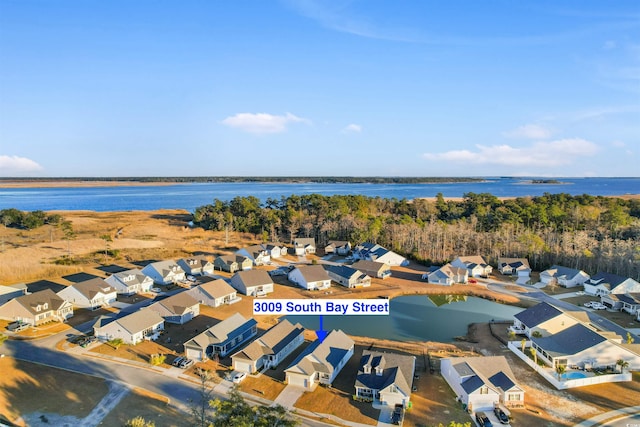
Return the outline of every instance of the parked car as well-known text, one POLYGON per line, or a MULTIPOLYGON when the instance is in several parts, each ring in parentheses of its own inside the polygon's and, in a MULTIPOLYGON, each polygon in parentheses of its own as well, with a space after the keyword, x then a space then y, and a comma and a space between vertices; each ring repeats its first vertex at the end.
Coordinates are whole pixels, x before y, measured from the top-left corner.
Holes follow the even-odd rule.
POLYGON ((151 290, 150 291, 155 293, 159 293, 162 292, 160 288, 158 287, 153 287, 149 289, 151 290))
POLYGON ((493 425, 485 412, 476 412, 475 417, 480 427, 493 427, 493 425))
POLYGON ((583 291, 578 291, 576 292, 575 293, 576 296, 582 296, 587 294, 583 291))
POLYGON ((591 308, 595 309, 596 310, 603 310, 607 309, 607 306, 599 302, 594 302, 593 304, 592 302, 591 308))
POLYGON ((232 379, 232 382, 238 384, 240 383, 246 378, 247 374, 243 372, 239 372, 234 375, 232 379))
POLYGON ((468 283, 472 284, 476 284, 478 283, 476 279, 470 278, 468 279, 468 283))
POLYGON ((584 307, 592 308, 592 305, 596 302, 594 301, 589 301, 583 304, 584 307))
POLYGON ((403 405, 399 404, 395 404, 394 410, 392 414, 391 423, 394 425, 402 425, 404 417, 404 409, 403 405))
POLYGON ((192 359, 185 358, 179 363, 178 367, 183 369, 187 369, 188 368, 195 363, 194 362, 192 359))
POLYGON ((20 321, 15 321, 10 323, 9 323, 6 328, 8 330, 12 332, 19 332, 29 328, 30 324, 20 321))
POLYGON ((501 424, 508 424, 509 422, 509 418, 507 414, 499 407, 495 407, 494 409, 494 413, 498 420, 501 424))
POLYGON ((187 275, 186 277, 188 281, 195 282, 196 282, 197 278, 192 275, 187 275))
POLYGON ((182 356, 178 356, 180 357, 175 358, 173 362, 172 361, 172 365, 178 367, 182 361, 183 360, 186 358, 182 356))

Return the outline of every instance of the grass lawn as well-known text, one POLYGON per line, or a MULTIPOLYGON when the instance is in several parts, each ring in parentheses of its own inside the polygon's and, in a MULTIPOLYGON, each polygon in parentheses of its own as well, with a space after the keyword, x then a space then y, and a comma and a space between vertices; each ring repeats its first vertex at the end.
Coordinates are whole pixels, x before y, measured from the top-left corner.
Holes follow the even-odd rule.
POLYGON ((80 418, 87 416, 95 406, 108 393, 108 387, 103 379, 70 372, 54 368, 17 360, 9 357, 0 358, 0 412, 10 420, 14 420, 23 415, 35 412, 55 413, 61 415, 70 415, 80 418))
POLYGON ((253 377, 249 376, 240 384, 239 389, 244 392, 260 397, 271 400, 275 400, 282 391, 287 386, 283 383, 275 380, 265 375, 261 375, 258 377, 253 377))
POLYGON ((101 424, 107 426, 123 426, 126 421, 139 416, 143 418, 148 422, 154 422, 156 426, 167 426, 186 427, 192 425, 185 414, 180 412, 170 405, 167 398, 159 396, 144 390, 136 389, 130 392, 104 419, 101 424))
POLYGON ((296 403, 295 407, 319 413, 334 415, 342 419, 370 425, 377 425, 377 420, 379 415, 379 411, 374 409, 370 403, 352 401, 352 396, 333 388, 330 389, 319 385, 313 392, 305 392, 296 403))
MULTIPOLYGON (((107 343, 99 345, 91 349, 90 352, 117 357, 138 362, 149 363, 151 355, 158 354, 170 355, 173 353, 167 350, 164 346, 151 341, 144 341, 135 345, 122 344, 117 350, 107 343)), ((169 368, 173 357, 169 356, 161 367, 169 368)))

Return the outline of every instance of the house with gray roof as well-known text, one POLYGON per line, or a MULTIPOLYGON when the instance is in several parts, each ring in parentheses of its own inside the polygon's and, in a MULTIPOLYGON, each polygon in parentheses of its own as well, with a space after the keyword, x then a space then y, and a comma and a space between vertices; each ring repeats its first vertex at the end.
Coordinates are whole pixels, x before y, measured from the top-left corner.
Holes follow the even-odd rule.
POLYGON ((0 305, 1 305, 16 297, 22 296, 27 294, 27 285, 23 283, 7 285, 0 285, 0 305))
POLYGON ((101 340, 106 341, 117 339, 122 339, 125 344, 134 345, 146 339, 150 339, 164 329, 164 320, 157 312, 147 309, 141 309, 137 311, 120 317, 113 317, 102 316, 93 324, 94 335, 101 340))
POLYGON ((178 260, 177 263, 188 275, 200 276, 208 274, 213 274, 214 270, 214 265, 206 257, 202 256, 191 256, 193 257, 183 258, 178 260))
POLYGON ((246 319, 238 313, 236 313, 213 326, 184 343, 185 354, 187 358, 199 361, 203 361, 212 356, 224 357, 228 355, 231 351, 245 343, 257 334, 257 322, 253 319, 246 319))
POLYGON ((295 255, 299 256, 303 256, 309 254, 315 254, 316 250, 316 243, 314 238, 295 238, 293 243, 295 255))
POLYGON ((367 287, 371 285, 371 277, 361 271, 345 265, 326 265, 326 271, 329 277, 334 281, 348 288, 367 287))
POLYGON ((243 248, 236 251, 236 255, 244 256, 249 258, 255 266, 265 265, 271 261, 270 253, 262 245, 258 244, 243 248))
POLYGON ((96 309, 104 306, 108 306, 117 300, 117 291, 111 285, 101 278, 96 277, 92 279, 73 284, 56 293, 62 298, 72 303, 74 307, 81 308, 96 309))
POLYGON ((528 260, 525 258, 515 258, 499 257, 498 260, 498 269, 501 274, 506 275, 511 275, 526 278, 530 277, 531 269, 528 260))
POLYGON ((455 267, 466 268, 468 272, 469 277, 487 277, 493 272, 493 267, 486 262, 482 256, 478 255, 474 256, 462 256, 458 257, 451 262, 451 265, 455 267))
POLYGON ((304 350, 285 371, 286 381, 287 384, 301 387, 307 390, 313 390, 319 384, 330 385, 354 353, 354 341, 340 330, 332 330, 323 341, 317 340, 307 346, 304 350))
POLYGON ((223 271, 228 272, 232 274, 238 271, 250 270, 253 266, 253 261, 248 257, 243 255, 236 254, 232 255, 223 255, 219 256, 214 259, 214 268, 223 271))
POLYGON ((348 255, 351 251, 351 245, 349 241, 334 240, 330 240, 324 249, 325 254, 329 254, 334 253, 340 255, 348 255))
POLYGON ((263 270, 248 270, 246 271, 239 271, 234 274, 230 281, 231 286, 243 295, 254 296, 264 295, 273 292, 274 288, 274 283, 269 274, 263 270))
POLYGON ((138 269, 131 269, 116 273, 115 273, 104 280, 115 289, 118 294, 131 295, 138 293, 145 293, 149 292, 154 283, 153 279, 143 273, 138 269))
POLYGON ((385 279, 392 276, 392 271, 390 265, 384 263, 366 260, 358 260, 351 265, 352 268, 359 270, 368 275, 375 278, 385 279))
POLYGON ((470 412, 486 411, 490 413, 496 405, 503 405, 511 408, 524 406, 525 393, 523 388, 519 386, 506 358, 502 356, 486 356, 482 357, 456 357, 442 359, 440 364, 442 375, 456 395, 457 399, 465 405, 470 412))
POLYGON ((546 285, 552 284, 556 284, 567 288, 574 287, 581 285, 591 277, 588 274, 581 270, 566 267, 557 265, 553 265, 552 267, 540 273, 540 281, 546 285))
POLYGON ((627 312, 632 315, 636 315, 640 309, 640 293, 615 294, 612 293, 604 295, 601 295, 601 302, 609 308, 627 312))
POLYGON ((153 279, 154 283, 161 285, 167 285, 184 281, 185 279, 185 272, 174 260, 166 260, 164 261, 159 261, 150 263, 142 269, 143 274, 147 275, 153 279))
POLYGON ((617 294, 636 293, 640 292, 640 283, 631 278, 627 278, 613 274, 604 272, 599 272, 588 280, 584 282, 584 291, 588 294, 598 296, 604 295, 612 293, 617 294))
POLYGON ((579 323, 580 320, 566 313, 559 308, 546 302, 542 302, 524 310, 518 313, 514 316, 514 325, 509 329, 518 334, 522 334, 530 337, 537 332, 541 334, 549 334, 557 332, 569 326, 579 323))
POLYGON ((375 404, 380 404, 390 406, 401 405, 406 408, 410 400, 416 360, 415 356, 403 355, 394 353, 363 350, 355 383, 355 396, 362 399, 370 400, 375 404))
POLYGON ((166 322, 177 324, 185 324, 200 314, 199 301, 197 300, 186 291, 182 291, 152 304, 148 306, 148 309, 156 312, 161 315, 166 322))
POLYGON ((304 328, 298 323, 294 324, 283 318, 279 323, 267 330, 263 335, 256 339, 243 349, 231 356, 233 369, 242 372, 253 373, 263 369, 275 368, 290 354, 304 342, 304 328))
POLYGON ((365 242, 356 246, 353 251, 353 255, 354 259, 373 261, 390 265, 391 266, 404 266, 409 264, 408 260, 402 256, 388 249, 376 244, 369 242, 365 242))
POLYGON ((322 265, 298 265, 288 273, 288 279, 302 288, 308 290, 321 290, 328 289, 331 285, 331 279, 327 272, 322 265))
POLYGON ((202 304, 212 307, 217 307, 226 304, 232 304, 240 301, 237 295, 237 291, 223 279, 216 279, 214 280, 208 281, 187 291, 189 294, 202 304))
POLYGON ((268 242, 260 245, 264 250, 268 252, 270 258, 275 259, 280 258, 287 255, 288 251, 286 246, 279 243, 268 242))
POLYGON ((456 267, 449 263, 424 274, 423 273, 422 278, 427 280, 431 284, 435 284, 447 286, 450 286, 457 283, 466 284, 468 281, 468 269, 465 267, 456 267))
POLYGON ((44 290, 19 296, 12 299, 0 306, 0 319, 12 321, 20 321, 35 326, 52 321, 64 321, 73 316, 73 305, 59 296, 50 289, 44 289, 44 290))

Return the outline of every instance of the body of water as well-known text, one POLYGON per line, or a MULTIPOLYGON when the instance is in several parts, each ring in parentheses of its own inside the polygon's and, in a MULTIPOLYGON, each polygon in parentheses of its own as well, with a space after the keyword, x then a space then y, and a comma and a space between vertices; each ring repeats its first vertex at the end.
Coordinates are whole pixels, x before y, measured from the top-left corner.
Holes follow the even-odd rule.
MULTIPOLYGON (((522 308, 495 303, 481 298, 452 295, 439 295, 433 296, 413 295, 398 297, 390 300, 390 314, 386 316, 323 316, 323 326, 325 330, 340 329, 350 335, 401 341, 426 341, 453 342, 455 337, 467 335, 468 325, 472 323, 486 323, 492 320, 512 320, 514 315, 522 311, 522 308)), ((285 317, 293 323, 298 322, 308 329, 317 330, 319 326, 319 316, 301 316, 296 315, 285 317)))
POLYGON ((461 197, 466 193, 489 193, 499 197, 539 196, 545 193, 565 193, 573 195, 589 194, 606 196, 640 193, 640 178, 561 178, 559 184, 532 184, 531 179, 515 178, 488 178, 482 182, 466 183, 400 184, 272 183, 197 183, 151 186, 96 187, 68 188, 0 188, 0 209, 15 208, 26 211, 41 210, 76 210, 115 211, 173 209, 184 209, 193 212, 196 207, 211 203, 216 199, 227 201, 239 196, 255 196, 264 202, 269 198, 278 199, 289 196, 315 193, 325 195, 361 195, 384 198, 411 199, 423 197, 434 197, 440 192, 446 197, 461 197))

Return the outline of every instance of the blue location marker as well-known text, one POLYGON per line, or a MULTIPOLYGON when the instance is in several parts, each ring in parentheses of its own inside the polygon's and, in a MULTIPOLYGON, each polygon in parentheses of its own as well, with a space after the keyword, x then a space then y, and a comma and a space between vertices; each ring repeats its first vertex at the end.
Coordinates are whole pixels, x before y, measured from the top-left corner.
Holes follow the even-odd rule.
POLYGON ((319 341, 322 343, 328 334, 327 331, 323 330, 323 317, 321 314, 319 317, 319 330, 316 330, 316 335, 319 341))

